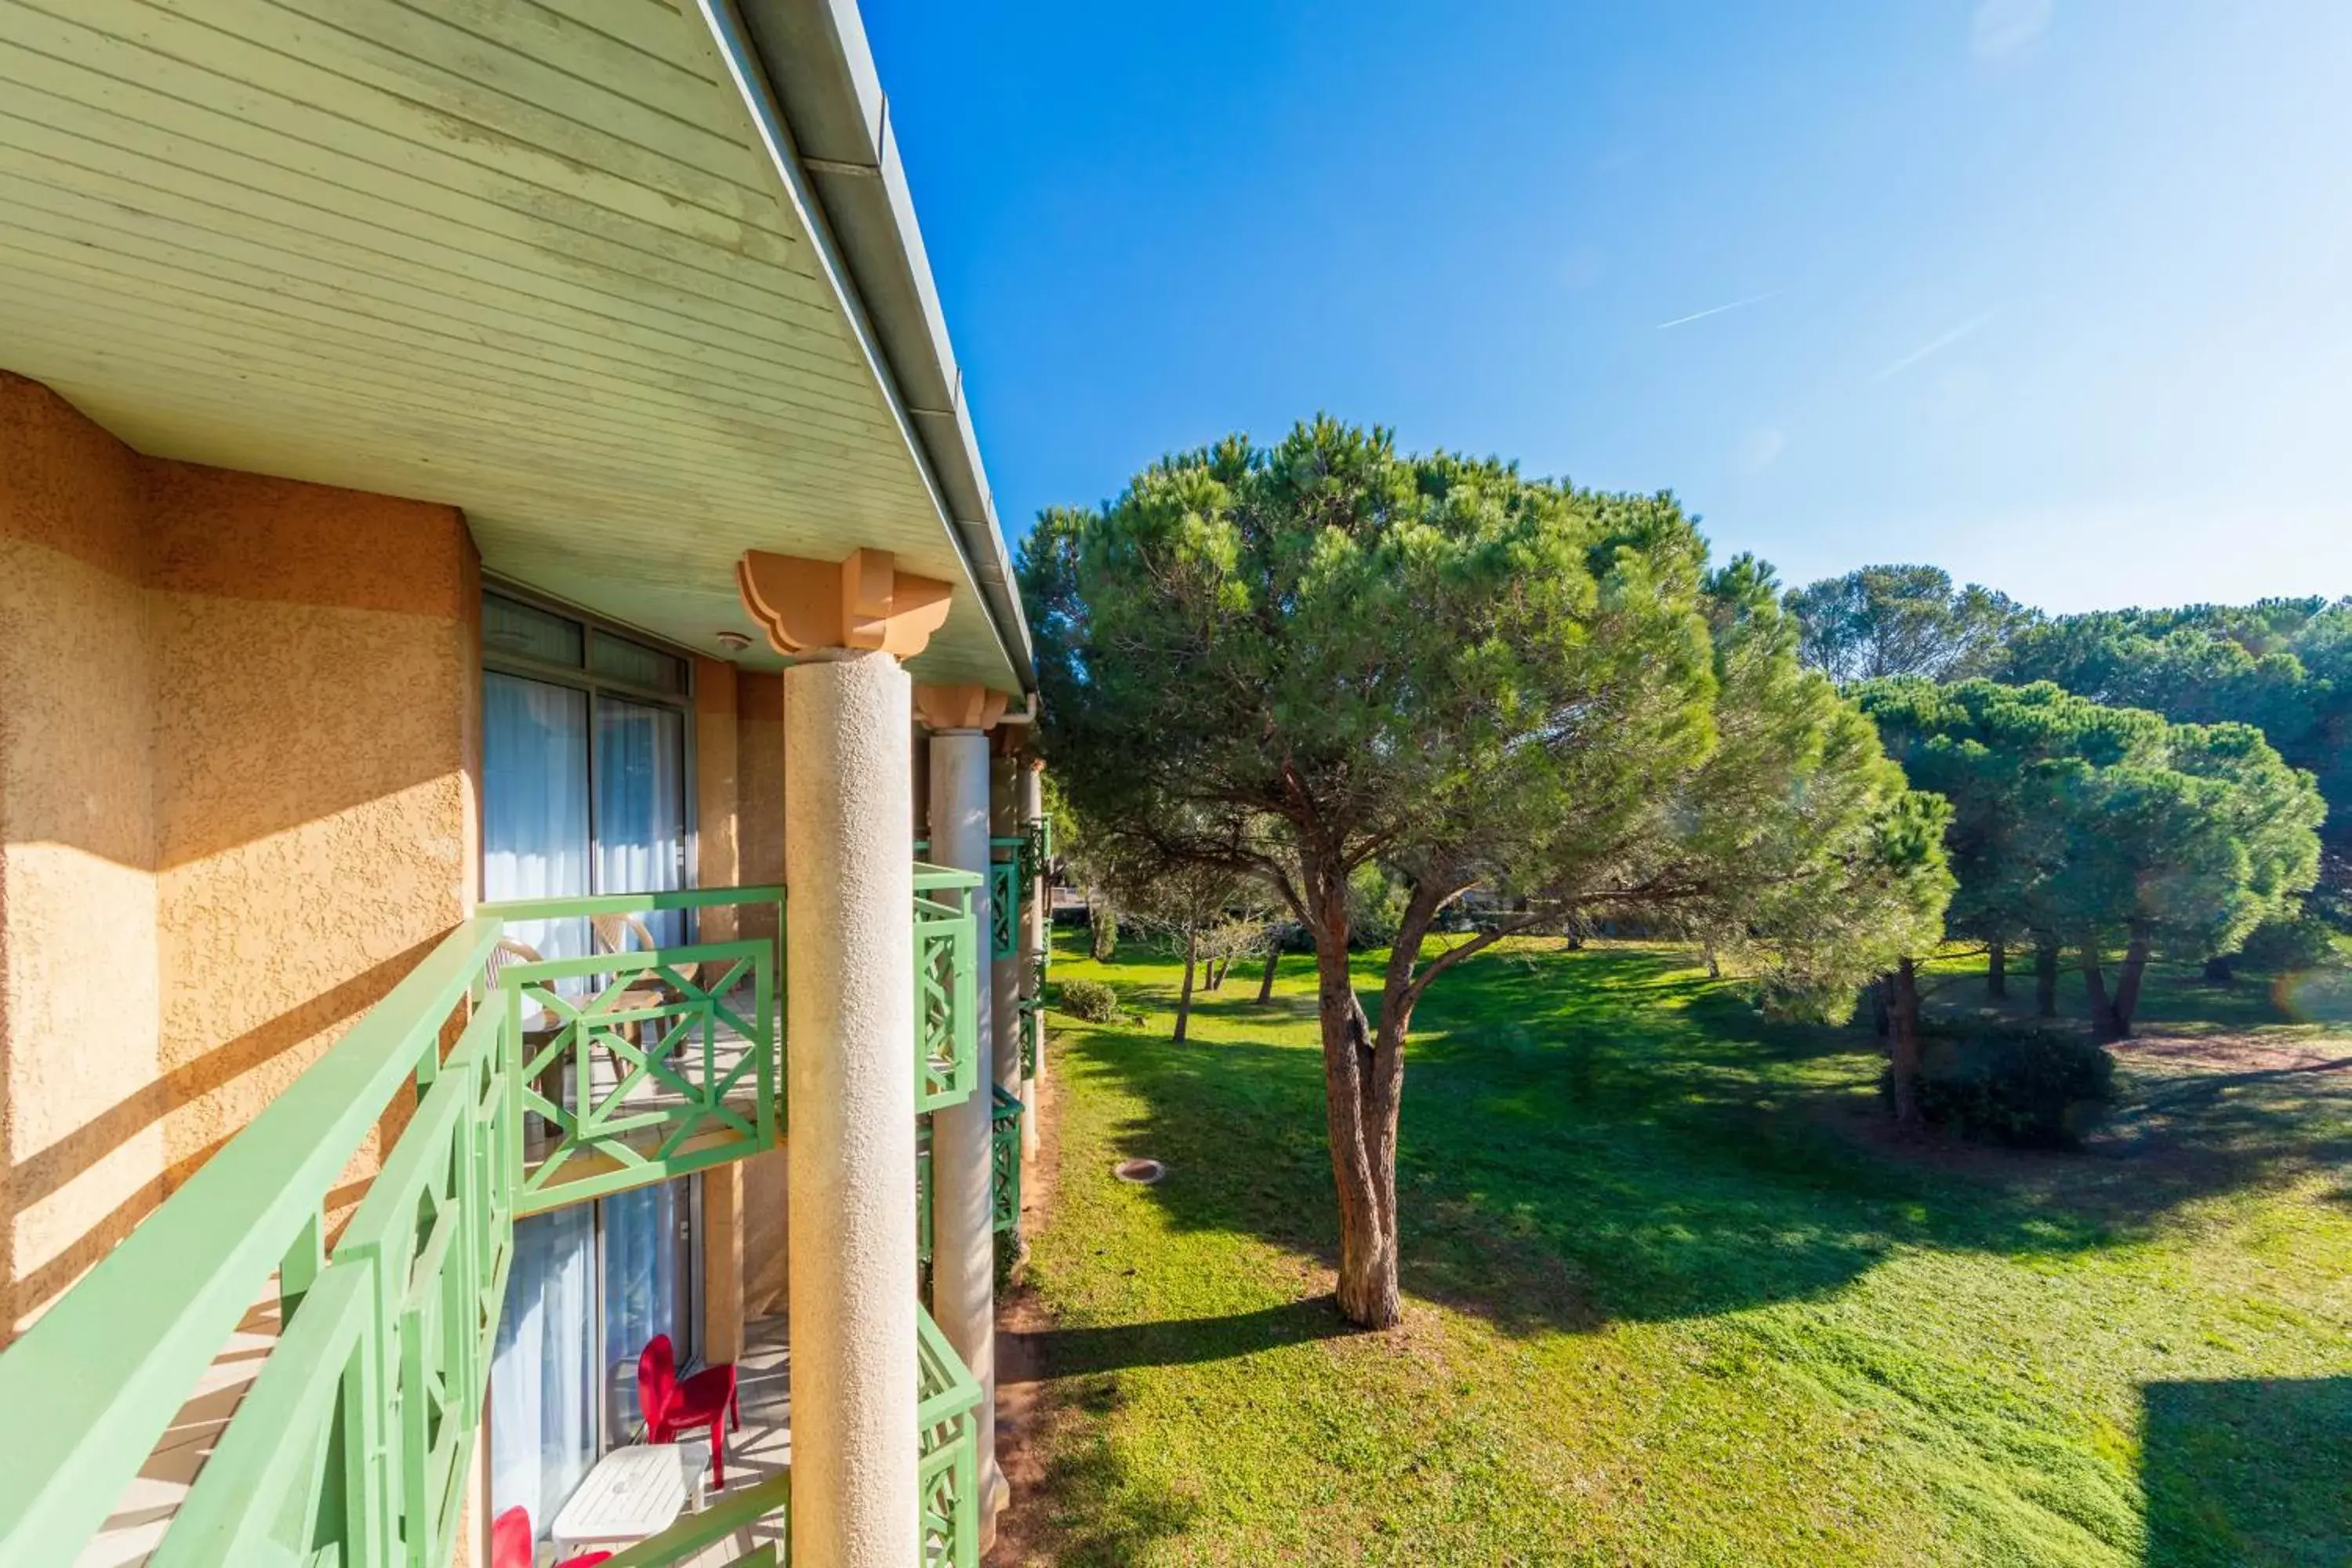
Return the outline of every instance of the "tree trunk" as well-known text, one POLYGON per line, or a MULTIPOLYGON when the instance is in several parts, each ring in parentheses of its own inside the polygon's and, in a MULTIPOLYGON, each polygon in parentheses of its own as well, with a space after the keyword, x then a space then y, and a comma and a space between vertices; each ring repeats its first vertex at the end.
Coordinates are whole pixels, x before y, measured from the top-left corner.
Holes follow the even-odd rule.
POLYGON ((1989 963, 1985 994, 1990 1000, 2005 1000, 2008 995, 2006 967, 2006 949, 2004 943, 1993 942, 1989 945, 1988 955, 1989 963))
POLYGON ((1918 1086, 1921 1054, 1918 1028, 1920 1004, 1915 960, 1905 956, 1891 977, 1893 994, 1889 1007, 1891 1036, 1889 1051, 1891 1088, 1895 1119, 1899 1126, 1916 1129, 1922 1121, 1918 1086))
POLYGON ((2050 1018, 2057 1016, 2057 998, 2060 951, 2055 940, 2037 938, 2035 948, 2036 1011, 2039 1017, 2050 1018))
POLYGON ((2102 1039, 2113 1039, 2122 1037, 2116 1031, 2114 1005, 2102 970, 2098 939, 2095 933, 2086 933, 2082 943, 2080 960, 2094 1031, 2102 1039))
POLYGON ((1704 943, 1705 963, 1709 980, 1720 980, 1721 973, 1718 955, 1714 942, 1710 939, 1704 943))
POLYGON ((1184 970, 1173 1035, 1173 1042, 1180 1045, 1185 1042, 1190 1011, 1193 997, 1198 940, 1196 931, 1187 930, 1185 941, 1184 970))
POLYGON ((1349 959, 1345 876, 1328 875, 1318 889, 1315 930, 1328 1142, 1339 1215, 1341 1242, 1337 1296, 1343 1316, 1362 1326, 1385 1329, 1401 1320, 1395 1175, 1396 1131, 1402 1077, 1402 1038, 1390 1038, 1394 1021, 1375 1037, 1354 992, 1349 959))
POLYGON ((1213 955, 1205 963, 1203 990, 1213 993, 1220 990, 1223 978, 1223 971, 1218 958, 1213 955))
POLYGON ((2234 957, 2231 955, 2216 955, 2205 959, 2202 968, 2202 979, 2209 984, 2227 986, 2234 984, 2234 957))
POLYGON ((2150 942, 2145 931, 2136 929, 2131 935, 2111 1006, 2112 1040, 2131 1038, 2136 1012, 2145 969, 2150 955, 2150 942))
POLYGON ((1277 944, 1269 947, 1265 961, 1256 1001, 1261 1005, 1268 1004, 1271 1000, 1276 970, 1280 956, 1280 948, 1277 944))
POLYGON ((1118 922, 1116 910, 1107 902, 1094 902, 1089 905, 1089 948, 1091 959, 1097 963, 1107 962, 1115 954, 1118 939, 1118 922))

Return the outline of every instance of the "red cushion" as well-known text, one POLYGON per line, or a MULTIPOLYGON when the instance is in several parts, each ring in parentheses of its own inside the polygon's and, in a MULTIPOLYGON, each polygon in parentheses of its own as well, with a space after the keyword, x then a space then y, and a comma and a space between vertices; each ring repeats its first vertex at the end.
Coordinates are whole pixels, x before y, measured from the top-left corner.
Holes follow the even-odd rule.
POLYGON ((558 1564, 556 1568, 593 1568, 606 1562, 615 1554, 600 1551, 567 1559, 558 1564))

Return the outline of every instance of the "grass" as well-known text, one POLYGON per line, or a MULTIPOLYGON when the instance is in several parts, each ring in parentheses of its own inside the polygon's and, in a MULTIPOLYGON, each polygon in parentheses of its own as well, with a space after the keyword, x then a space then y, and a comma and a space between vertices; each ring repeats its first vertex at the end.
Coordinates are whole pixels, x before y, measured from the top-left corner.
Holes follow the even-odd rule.
POLYGON ((1472 960, 1433 988, 1410 1044, 1400 1167, 1407 1321, 1384 1334, 1349 1332, 1328 1301, 1336 1244, 1307 963, 1300 958, 1265 1008, 1247 971, 1200 1004, 1187 1047, 1168 1041, 1176 965, 1132 944, 1101 966, 1065 944, 1055 975, 1108 979, 1144 1017, 1116 1028, 1055 1022, 1060 1192, 1032 1259, 1050 1414, 1036 1438, 1045 1475, 1009 1532, 1033 1560, 1066 1564, 2152 1564, 2352 1563, 2352 1038, 2293 1009, 2352 1017, 2352 994, 2206 990, 2167 970, 2150 986, 2150 1027, 2209 1044, 2196 1066, 2157 1055, 2126 1074, 2133 1099, 2114 1134, 2075 1156, 1902 1144, 1883 1135, 1865 1036, 1765 1022, 1676 951, 1604 943, 1572 955, 1533 943, 1472 960), (2303 1051, 2239 1073, 2205 1059, 2252 1042, 2303 1051), (1118 1184, 1109 1167, 1139 1153, 1169 1164, 1157 1187, 1118 1184))

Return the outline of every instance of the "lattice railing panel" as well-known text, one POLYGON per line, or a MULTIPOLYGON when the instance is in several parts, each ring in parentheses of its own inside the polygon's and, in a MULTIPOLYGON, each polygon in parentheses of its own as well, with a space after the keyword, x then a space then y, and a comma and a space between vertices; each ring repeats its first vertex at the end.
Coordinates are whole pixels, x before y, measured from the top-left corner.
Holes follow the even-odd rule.
POLYGON ((992 1180, 992 1218, 994 1230, 1006 1233, 1017 1229, 1021 1208, 1020 1191, 1023 1102, 1000 1086, 992 1086, 992 1111, 991 1128, 992 1180))
POLYGON ((519 1202, 523 1214, 657 1181, 779 1145, 782 1131, 782 1041, 776 1025, 776 952, 772 942, 750 940, 512 964, 505 971, 522 1109, 543 1129, 524 1152, 519 1202), (568 984, 584 981, 598 988, 580 995, 568 984), (529 1033, 524 1020, 535 1015, 547 1026, 529 1033))
POLYGON ((978 875, 919 865, 914 902, 917 1112, 925 1113, 965 1100, 978 1088, 978 938, 971 903, 978 875))

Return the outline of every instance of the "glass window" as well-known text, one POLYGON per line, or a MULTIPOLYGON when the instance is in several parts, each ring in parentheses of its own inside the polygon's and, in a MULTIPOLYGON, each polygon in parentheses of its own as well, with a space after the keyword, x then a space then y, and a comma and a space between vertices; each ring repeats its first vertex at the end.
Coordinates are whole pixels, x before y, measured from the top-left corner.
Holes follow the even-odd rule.
POLYGON ((583 666, 583 629, 580 623, 520 601, 486 592, 483 608, 483 642, 488 649, 576 668, 583 666))
POLYGON ((688 685, 688 661, 639 643, 599 630, 592 634, 588 668, 596 674, 648 689, 684 694, 688 685))
MULTIPOLYGON (((593 892, 589 779, 589 694, 572 688, 491 671, 484 675, 484 895, 487 900, 580 896, 593 892)), ((548 959, 587 952, 587 921, 575 920, 516 923, 511 933, 548 959)))
MULTIPOLYGON (((596 699, 596 891, 637 892, 675 889, 684 884, 687 821, 684 783, 685 718, 681 711, 600 694, 596 699)), ((654 911, 643 917, 656 942, 667 944, 685 940, 680 911, 654 911)))

